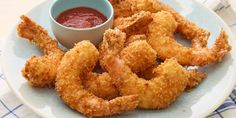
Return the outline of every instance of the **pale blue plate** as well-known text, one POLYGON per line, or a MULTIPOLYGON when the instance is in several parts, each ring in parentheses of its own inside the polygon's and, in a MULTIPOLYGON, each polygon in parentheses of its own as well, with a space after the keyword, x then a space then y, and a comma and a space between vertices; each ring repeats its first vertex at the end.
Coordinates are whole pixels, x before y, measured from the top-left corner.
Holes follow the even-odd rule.
MULTIPOLYGON (((232 34, 228 26, 214 13, 200 4, 192 0, 161 0, 172 6, 188 18, 193 21, 200 26, 205 28, 210 31, 212 35, 209 40, 209 46, 211 46, 215 40, 218 35, 221 28, 224 28, 229 36, 230 41, 233 47, 232 53, 224 59, 222 63, 212 66, 205 68, 205 72, 208 74, 208 78, 197 88, 190 92, 185 93, 173 104, 168 108, 164 110, 137 110, 133 112, 127 113, 117 117, 142 118, 146 117, 147 118, 171 118, 169 117, 178 118, 190 118, 188 117, 197 118, 204 117, 208 115, 214 111, 228 96, 231 92, 235 84, 236 78, 235 80, 236 51, 235 49, 236 43, 232 34)), ((72 110, 65 105, 63 103, 59 98, 53 89, 39 89, 30 87, 22 76, 21 71, 27 59, 33 55, 41 55, 40 51, 33 45, 26 41, 19 38, 16 33, 15 26, 5 41, 3 55, 2 57, 4 73, 7 79, 9 86, 20 100, 38 114, 43 117, 54 118, 73 118, 84 117, 81 114, 72 110)), ((52 35, 49 22, 49 7, 53 0, 48 0, 31 10, 27 15, 33 19, 39 24, 48 30, 51 35, 52 35)))

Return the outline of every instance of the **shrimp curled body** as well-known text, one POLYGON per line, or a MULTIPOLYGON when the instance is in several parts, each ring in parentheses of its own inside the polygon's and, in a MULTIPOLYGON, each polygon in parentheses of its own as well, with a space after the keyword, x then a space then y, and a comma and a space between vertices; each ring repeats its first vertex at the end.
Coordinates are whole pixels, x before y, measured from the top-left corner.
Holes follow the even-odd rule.
POLYGON ((146 80, 142 78, 139 78, 136 74, 132 72, 130 68, 123 63, 120 59, 111 57, 109 60, 110 60, 110 69, 108 69, 109 72, 112 77, 113 78, 117 81, 116 84, 122 96, 123 95, 127 95, 138 94, 139 96, 139 103, 138 107, 140 108, 147 109, 160 109, 168 107, 168 106, 178 98, 182 94, 186 87, 188 83, 189 74, 188 73, 181 65, 179 65, 175 59, 168 59, 154 70, 156 74, 155 77, 150 80, 146 80))
MULTIPOLYGON (((38 57, 34 56, 29 59, 26 64, 22 71, 23 76, 28 80, 29 84, 35 87, 53 87, 55 83, 55 80, 58 66, 65 52, 64 51, 60 49, 56 40, 54 40, 48 35, 47 31, 37 24, 32 20, 26 16, 20 16, 23 21, 19 24, 17 28, 19 36, 28 40, 33 43, 40 48, 45 55, 46 56, 38 57)), ((86 87, 88 89, 94 94, 103 98, 109 99, 118 96, 118 93, 110 82, 110 78, 107 73, 106 75, 105 73, 100 75, 95 73, 91 73, 87 75, 87 78, 83 83, 86 87), (102 83, 103 87, 98 86, 102 83), (109 92, 107 91, 110 90, 109 92)))
POLYGON ((75 47, 66 53, 61 62, 61 63, 58 68, 58 73, 57 75, 55 87, 57 92, 63 101, 73 109, 74 109, 90 117, 101 116, 107 116, 115 114, 117 114, 135 109, 138 103, 137 95, 132 95, 128 96, 118 97, 109 101, 99 98, 93 94, 87 91, 82 84, 83 77, 95 67, 97 60, 98 62, 99 53, 94 45, 87 41, 83 41, 79 43, 75 46, 75 47))
POLYGON ((113 6, 115 11, 115 15, 116 19, 121 19, 124 17, 128 17, 132 15, 141 11, 148 11, 152 13, 154 13, 164 10, 162 11, 166 11, 170 12, 178 23, 178 27, 176 31, 176 32, 181 34, 183 36, 188 40, 192 41, 192 47, 195 48, 199 48, 206 47, 207 45, 207 41, 210 35, 210 32, 198 26, 194 23, 190 21, 181 15, 172 8, 169 6, 157 0, 110 0, 113 6))
POLYGON ((157 52, 158 58, 162 59, 163 60, 170 58, 175 57, 181 65, 196 66, 202 66, 218 62, 220 62, 226 54, 228 54, 231 49, 231 45, 230 47, 228 40, 228 37, 224 31, 221 31, 221 32, 215 43, 212 48, 189 48, 185 47, 177 42, 172 37, 165 33, 168 29, 170 25, 170 24, 174 24, 176 23, 171 13, 164 11, 162 11, 157 13, 153 14, 153 22, 149 24, 148 42, 157 52))
MULTIPOLYGON (((139 103, 138 107, 146 109, 158 109, 165 108, 177 99, 177 97, 181 95, 185 89, 188 83, 189 79, 189 75, 188 71, 178 64, 175 59, 170 59, 166 61, 155 69, 155 76, 150 80, 146 80, 137 76, 132 70, 132 66, 128 65, 126 60, 119 58, 120 47, 124 45, 124 38, 118 38, 119 34, 124 34, 120 30, 116 29, 114 30, 107 30, 104 36, 107 38, 104 38, 102 43, 100 46, 100 50, 103 54, 101 60, 105 63, 104 67, 108 72, 113 80, 114 83, 118 89, 121 95, 132 95, 137 94, 139 97, 139 103), (120 44, 120 46, 113 46, 113 44, 120 44)), ((144 44, 148 47, 147 41, 136 41, 132 43, 136 44, 134 45, 144 44)), ((139 51, 139 55, 142 55, 143 52, 149 50, 151 55, 155 56, 155 51, 150 50, 149 48, 143 51, 139 51)), ((130 58, 127 58, 128 60, 133 57, 132 52, 130 58)), ((140 58, 146 59, 144 58, 140 56, 140 58)), ((143 65, 149 65, 148 63, 143 65)))

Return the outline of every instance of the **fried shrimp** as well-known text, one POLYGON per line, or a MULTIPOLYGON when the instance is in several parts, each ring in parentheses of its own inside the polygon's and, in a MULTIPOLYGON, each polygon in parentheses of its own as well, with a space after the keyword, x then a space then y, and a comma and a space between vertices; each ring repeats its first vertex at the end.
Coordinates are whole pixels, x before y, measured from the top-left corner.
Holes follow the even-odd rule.
MULTIPOLYGON (((105 68, 109 73, 118 89, 121 95, 131 95, 135 94, 139 95, 139 108, 150 109, 157 109, 166 108, 170 104, 176 100, 178 96, 180 96, 185 89, 187 85, 188 81, 188 72, 180 65, 179 65, 175 59, 171 59, 166 61, 155 69, 157 75, 150 80, 146 80, 138 77, 135 73, 133 73, 131 68, 125 64, 125 63, 119 56, 120 48, 114 48, 113 44, 115 43, 123 46, 124 41, 118 38, 115 34, 123 33, 117 29, 115 30, 109 30, 105 33, 105 37, 101 46, 102 51, 105 52, 103 56, 103 62, 106 62, 105 68), (107 37, 106 34, 110 34, 107 37)), ((120 47, 119 45, 114 47, 120 47)))
POLYGON ((143 71, 152 66, 156 63, 156 51, 144 40, 138 40, 134 42, 129 44, 129 45, 122 50, 120 54, 122 59, 124 60, 125 64, 129 66, 134 73, 137 73, 143 71))
POLYGON ((55 87, 58 94, 65 103, 73 109, 78 111, 83 114, 90 117, 103 116, 107 116, 117 114, 135 109, 138 103, 138 99, 137 95, 134 95, 118 97, 109 101, 99 98, 93 94, 87 91, 82 84, 82 81, 87 73, 92 71, 99 57, 99 53, 94 45, 87 41, 83 41, 79 43, 75 45, 75 47, 66 53, 62 60, 60 66, 59 64, 58 70, 55 87))
POLYGON ((156 50, 158 57, 159 58, 163 60, 170 58, 175 57, 181 65, 185 65, 192 66, 190 65, 198 66, 202 66, 213 63, 220 62, 225 55, 228 54, 231 49, 231 47, 228 42, 228 37, 224 31, 221 31, 221 32, 215 43, 213 47, 209 49, 207 48, 189 48, 185 47, 178 43, 171 37, 169 36, 165 33, 170 24, 175 24, 173 16, 168 12, 164 11, 162 11, 152 15, 153 17, 153 22, 149 24, 149 26, 148 43, 156 50))
POLYGON ((131 43, 127 46, 125 48, 125 43, 126 37, 125 33, 124 33, 118 29, 108 29, 104 34, 104 39, 99 48, 100 54, 100 65, 106 70, 109 65, 106 65, 105 61, 104 60, 105 56, 109 53, 110 54, 120 54, 125 63, 126 64, 130 67, 132 71, 136 73, 144 70, 148 68, 156 63, 156 51, 145 41, 147 40, 138 40, 131 43))
POLYGON ((206 78, 208 76, 205 74, 200 73, 196 70, 191 70, 187 71, 189 72, 189 79, 186 89, 189 90, 196 87, 197 86, 202 82, 202 80, 206 78))
POLYGON ((116 57, 110 56, 107 61, 110 62, 110 66, 108 70, 110 75, 111 75, 114 80, 117 87, 122 95, 127 95, 138 94, 139 96, 139 103, 138 107, 140 108, 147 109, 160 109, 168 107, 171 103, 172 103, 182 94, 186 87, 188 82, 188 72, 180 65, 179 65, 175 59, 169 59, 159 66, 154 70, 156 74, 157 73, 155 77, 149 80, 146 80, 142 78, 140 78, 135 74, 134 74, 128 66, 126 66, 122 60, 116 57))
POLYGON ((127 46, 131 43, 139 40, 146 40, 147 42, 147 38, 145 34, 139 34, 137 35, 132 35, 128 38, 127 38, 125 42, 125 46, 127 46))
POLYGON ((104 99, 109 100, 113 99, 114 98, 119 96, 119 92, 115 86, 115 85, 112 84, 112 80, 109 74, 108 73, 104 73, 100 74, 90 72, 86 77, 87 78, 83 81, 85 89, 97 96, 104 99))
POLYGON ((131 8, 132 4, 130 1, 126 0, 109 0, 112 5, 114 9, 115 15, 114 13, 115 17, 115 18, 120 17, 124 17, 131 16, 133 13, 132 6, 131 8))
POLYGON ((201 28, 194 23, 188 20, 177 12, 174 9, 167 5, 157 0, 114 0, 110 2, 112 2, 115 12, 115 17, 119 19, 118 17, 128 17, 132 15, 141 11, 148 11, 154 13, 155 13, 162 10, 170 12, 178 23, 178 27, 176 31, 186 38, 192 42, 192 46, 193 48, 197 48, 206 47, 207 45, 207 41, 210 35, 210 32, 202 28, 201 28))
POLYGON ((57 41, 51 38, 45 29, 26 16, 21 16, 22 21, 17 27, 18 35, 36 45, 42 52, 43 56, 34 56, 29 59, 22 70, 22 74, 31 86, 36 87, 54 87, 57 94, 63 103, 72 109, 88 117, 107 117, 135 110, 137 108, 155 110, 167 108, 177 100, 185 91, 189 91, 199 85, 208 76, 198 71, 196 68, 210 64, 214 64, 222 61, 225 56, 231 51, 232 47, 230 46, 226 32, 222 29, 211 49, 207 47, 207 41, 210 35, 210 32, 190 21, 172 8, 158 0, 108 0, 112 4, 115 13, 114 16, 113 29, 107 29, 103 35, 103 39, 98 48, 89 41, 82 41, 77 43, 73 48, 66 52, 61 49, 57 41), (179 34, 192 43, 192 47, 186 47, 177 42, 176 38, 178 38, 179 34))
POLYGON ((22 71, 23 76, 27 79, 30 85, 37 87, 53 87, 54 85, 57 71, 56 71, 62 57, 63 57, 64 53, 59 47, 57 41, 52 39, 48 34, 47 31, 33 21, 29 18, 25 16, 20 16, 23 21, 19 24, 17 28, 19 36, 28 40, 33 43, 41 49, 45 56, 38 57, 34 56, 29 59, 26 64, 23 70, 22 71))
MULTIPOLYGON (((45 56, 41 57, 37 57, 35 56, 31 57, 31 59, 27 61, 26 65, 22 71, 23 76, 29 81, 29 84, 35 87, 53 87, 55 83, 55 80, 58 66, 64 54, 64 50, 63 52, 59 47, 57 43, 57 41, 51 39, 46 30, 45 30, 40 26, 27 17, 25 16, 20 17, 22 18, 23 22, 17 27, 19 36, 25 38, 30 41, 36 45, 42 50, 45 55, 45 56)), ((98 96, 106 99, 110 99, 115 97, 119 95, 116 89, 112 84, 109 79, 108 74, 102 74, 100 75, 93 73, 90 74, 88 74, 87 79, 83 82, 88 89, 93 93, 98 96), (97 85, 101 84, 105 86, 102 87, 97 85)))
POLYGON ((155 77, 156 74, 155 73, 153 70, 158 67, 161 63, 156 63, 156 64, 146 69, 145 70, 138 73, 136 74, 141 78, 145 78, 143 79, 149 80, 155 77))
MULTIPOLYGON (((186 90, 190 90, 198 86, 202 81, 204 79, 208 76, 205 74, 200 73, 196 70, 188 70, 188 82, 186 88, 186 90)), ((160 64, 156 64, 151 67, 143 71, 138 73, 138 76, 147 80, 149 80, 155 77, 157 74, 155 70, 158 66, 160 64)))
POLYGON ((114 29, 108 29, 104 34, 103 41, 100 43, 99 48, 100 57, 99 58, 100 65, 105 71, 106 69, 109 65, 106 64, 104 60, 105 56, 109 53, 110 54, 120 54, 120 53, 123 49, 125 46, 126 35, 125 33, 120 31, 120 30, 116 28, 114 29))
POLYGON ((206 47, 207 45, 207 41, 210 35, 210 32, 204 29, 199 27, 194 23, 186 19, 186 18, 179 14, 179 13, 169 6, 165 4, 160 2, 161 1, 156 1, 156 4, 154 4, 155 7, 160 9, 166 11, 170 12, 178 23, 178 27, 176 32, 180 33, 183 36, 187 39, 192 41, 192 46, 193 48, 197 48, 206 47))
POLYGON ((153 4, 155 3, 155 1, 145 0, 108 0, 112 3, 115 13, 115 18, 120 17, 127 17, 132 15, 138 12, 142 11, 146 11, 155 12, 159 10, 155 8, 153 4))
MULTIPOLYGON (((35 23, 27 17, 23 16, 21 17, 23 21, 18 27, 18 34, 22 37, 27 39, 39 47, 43 52, 46 56, 40 57, 33 56, 29 61, 27 61, 26 65, 22 72, 24 76, 29 82, 32 86, 39 87, 53 87, 55 83, 56 73, 59 63, 64 54, 64 53, 59 47, 56 41, 52 40, 44 29, 40 26, 35 23)), ((100 75, 93 73, 89 74, 88 73, 87 79, 83 82, 88 89, 93 93, 98 96, 106 99, 111 99, 118 96, 119 94, 115 87, 112 84, 110 79, 107 74, 103 73, 105 74, 100 75), (98 84, 102 84, 102 88, 101 85, 98 84)))
POLYGON ((142 11, 138 13, 133 15, 134 16, 123 18, 124 17, 118 18, 114 21, 114 27, 115 27, 126 33, 127 37, 132 36, 130 35, 145 34, 148 28, 148 24, 152 21, 151 13, 149 12, 142 11))

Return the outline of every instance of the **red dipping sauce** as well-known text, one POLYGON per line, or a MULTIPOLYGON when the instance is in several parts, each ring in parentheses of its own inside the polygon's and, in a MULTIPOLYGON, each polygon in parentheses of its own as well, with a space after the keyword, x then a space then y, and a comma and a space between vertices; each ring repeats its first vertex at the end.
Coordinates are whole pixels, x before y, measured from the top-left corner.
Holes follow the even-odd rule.
POLYGON ((102 24, 107 21, 107 17, 103 15, 103 14, 96 10, 91 8, 85 7, 76 7, 78 8, 73 8, 65 11, 58 15, 56 19, 57 22, 67 27, 80 28, 89 28, 97 26, 101 24, 102 24))

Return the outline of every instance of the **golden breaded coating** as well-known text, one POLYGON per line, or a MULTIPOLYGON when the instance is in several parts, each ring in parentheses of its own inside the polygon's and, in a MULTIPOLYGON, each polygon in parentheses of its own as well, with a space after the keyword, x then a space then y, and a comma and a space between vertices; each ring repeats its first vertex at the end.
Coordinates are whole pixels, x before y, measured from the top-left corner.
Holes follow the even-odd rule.
POLYGON ((170 24, 175 24, 173 21, 173 17, 169 12, 164 11, 160 12, 159 12, 152 15, 153 17, 153 22, 149 24, 149 26, 148 43, 156 50, 158 57, 159 58, 163 60, 170 58, 175 57, 181 65, 185 65, 192 66, 192 65, 197 66, 202 66, 213 63, 220 62, 224 56, 230 52, 231 48, 228 41, 228 37, 224 31, 221 31, 221 33, 217 39, 213 47, 209 49, 207 48, 188 48, 183 46, 177 42, 176 41, 173 37, 166 34, 166 32, 169 28, 170 24))
POLYGON ((29 18, 25 16, 20 16, 23 21, 19 24, 17 28, 19 36, 28 40, 33 43, 41 49, 45 56, 39 57, 34 56, 30 59, 27 62, 23 70, 22 71, 23 76, 27 79, 30 85, 37 87, 50 87, 54 86, 56 75, 56 71, 62 57, 63 57, 64 53, 59 47, 57 41, 52 39, 48 34, 47 31, 33 21, 29 18))
MULTIPOLYGON (((139 103, 138 107, 146 109, 159 109, 168 107, 169 105, 177 99, 177 97, 181 95, 185 89, 187 85, 189 76, 187 70, 177 63, 176 59, 171 59, 167 60, 162 64, 155 69, 156 76, 150 80, 146 80, 142 78, 139 78, 136 74, 132 72, 131 68, 125 64, 123 60, 119 58, 119 52, 120 48, 113 48, 108 44, 112 44, 115 42, 121 45, 125 42, 116 38, 115 40, 113 35, 109 35, 113 37, 107 37, 103 39, 103 42, 111 42, 101 45, 107 45, 103 47, 104 54, 102 59, 106 64, 106 68, 118 89, 121 95, 130 95, 137 94, 139 97, 139 103), (111 52, 117 52, 115 53, 109 53, 111 52)), ((105 33, 111 33, 116 31, 108 30, 110 31, 105 33)))
POLYGON ((26 62, 25 66, 22 70, 22 74, 31 86, 36 87, 50 87, 48 88, 54 87, 56 74, 57 72, 58 63, 52 61, 52 60, 49 56, 39 57, 33 56, 26 62))
POLYGON ((73 109, 89 117, 109 116, 112 115, 117 114, 135 109, 138 103, 137 95, 133 95, 118 97, 109 101, 103 99, 98 97, 86 90, 82 84, 82 80, 85 79, 85 75, 89 72, 91 72, 95 66, 97 62, 99 57, 99 53, 95 46, 89 42, 87 41, 83 41, 79 43, 75 45, 75 47, 66 53, 62 60, 60 66, 59 64, 58 70, 55 87, 58 94, 65 103, 73 109))
POLYGON ((132 15, 138 12, 142 11, 146 11, 155 12, 159 10, 157 6, 156 8, 154 4, 156 3, 156 1, 148 0, 108 0, 112 3, 115 13, 115 18, 120 17, 127 17, 132 15))
MULTIPOLYGON (((196 70, 188 70, 188 82, 186 88, 186 90, 190 90, 198 86, 202 81, 204 79, 208 76, 205 74, 200 73, 196 70)), ((158 66, 158 64, 155 64, 155 65, 139 73, 138 72, 138 76, 147 80, 149 80, 155 77, 156 76, 158 76, 158 73, 156 73, 155 68, 159 67, 158 66)))
POLYGON ((100 56, 100 64, 102 68, 106 70, 109 65, 106 65, 106 63, 104 60, 108 54, 117 55, 121 54, 121 56, 127 64, 131 67, 134 72, 138 72, 143 70, 151 66, 155 63, 156 59, 156 53, 149 44, 145 41, 134 41, 137 43, 132 43, 128 46, 125 48, 124 46, 126 38, 125 33, 122 32, 118 29, 109 29, 111 30, 107 30, 104 34, 104 37, 102 43, 101 43, 99 48, 100 56))
POLYGON ((131 16, 133 13, 132 6, 131 8, 132 4, 130 1, 124 0, 109 0, 113 6, 115 14, 115 18, 118 17, 124 17, 131 16))
POLYGON ((155 7, 157 7, 162 10, 170 12, 178 23, 178 25, 177 32, 179 33, 187 39, 192 41, 192 46, 193 48, 197 48, 206 47, 207 45, 207 41, 210 35, 210 32, 202 28, 201 28, 194 23, 188 20, 180 14, 175 10, 169 6, 160 2, 161 1, 157 1, 155 5, 155 7))
POLYGON ((188 82, 188 72, 180 65, 179 65, 175 59, 168 59, 154 70, 157 75, 158 76, 156 76, 150 80, 146 80, 142 78, 139 78, 136 74, 132 72, 130 68, 124 64, 120 58, 114 57, 111 56, 108 61, 110 66, 109 70, 108 68, 109 73, 112 77, 121 94, 122 95, 127 95, 138 94, 139 96, 139 103, 138 107, 144 109, 160 109, 168 107, 171 103, 172 103, 182 94, 186 87, 188 82))
MULTIPOLYGON (((29 59, 26 64, 24 70, 23 68, 22 72, 24 76, 29 82, 32 86, 39 87, 53 87, 55 83, 56 74, 59 63, 64 54, 64 51, 59 48, 58 43, 58 42, 54 40, 48 35, 47 31, 40 26, 36 24, 36 23, 26 16, 22 16, 21 19, 22 17, 23 22, 20 23, 17 28, 19 36, 25 38, 30 41, 41 49, 45 56, 39 57, 34 56, 29 59)), ((98 89, 99 90, 97 91, 93 91, 95 95, 96 94, 102 93, 103 90, 109 89, 109 87, 107 88, 103 87, 103 89, 98 89)), ((105 80, 101 79, 94 79, 92 77, 94 83, 100 83, 105 80)), ((93 81, 89 80, 85 82, 84 83, 88 82, 93 81)), ((95 88, 89 88, 92 89, 97 89, 94 85, 95 88)), ((109 98, 109 95, 106 97, 109 98)), ((111 95, 111 97, 113 96, 115 95, 111 95)))
POLYGON ((85 80, 83 81, 85 88, 86 89, 90 92, 99 97, 107 100, 111 100, 112 99, 119 96, 119 92, 115 86, 113 85, 112 80, 109 74, 107 73, 103 73, 101 74, 93 73, 92 72, 87 75, 85 80))
POLYGON ((128 46, 129 44, 138 40, 147 40, 147 38, 145 34, 139 34, 137 35, 132 35, 128 38, 126 39, 125 46, 128 46))
POLYGON ((160 62, 159 64, 157 61, 157 63, 150 67, 146 69, 145 70, 138 73, 136 74, 141 78, 143 78, 147 80, 150 80, 156 76, 157 76, 157 75, 154 70, 156 68, 162 63, 160 62))
MULTIPOLYGON (((26 64, 23 70, 22 71, 23 76, 28 80, 29 84, 35 87, 54 87, 57 70, 59 64, 64 54, 64 53, 59 47, 57 41, 53 40, 48 34, 47 31, 27 17, 25 16, 20 17, 22 18, 23 22, 17 26, 19 36, 25 38, 30 41, 36 45, 42 50, 45 55, 46 56, 38 57, 34 56, 29 59, 26 64)), ((114 89, 113 86, 110 80, 105 76, 108 74, 103 74, 97 78, 87 78, 87 81, 83 82, 86 85, 92 84, 94 85, 87 86, 94 94, 100 96, 100 97, 110 99, 115 97, 118 96, 118 93, 115 87, 114 89), (99 86, 95 86, 95 84, 100 84, 102 83, 106 85, 108 85, 101 88, 99 86), (110 90, 109 92, 107 91, 110 90), (106 91, 108 92, 103 92, 106 91)))
POLYGON ((207 45, 207 41, 210 35, 210 32, 202 28, 201 28, 194 23, 190 21, 184 17, 172 8, 169 6, 157 0, 114 0, 110 1, 112 2, 115 12, 115 16, 116 18, 121 17, 128 17, 132 15, 141 11, 148 11, 154 13, 155 13, 162 10, 170 12, 174 17, 178 24, 177 32, 181 34, 187 39, 192 41, 192 46, 193 48, 197 48, 206 47, 207 45))
POLYGON ((146 12, 142 11, 138 13, 133 15, 134 16, 124 18, 122 17, 115 19, 114 23, 114 27, 115 27, 126 33, 127 37, 132 36, 130 35, 144 34, 146 33, 148 26, 147 28, 148 24, 152 21, 151 13, 150 12, 146 12))
POLYGON ((103 39, 104 40, 100 43, 99 48, 100 57, 99 59, 100 65, 105 71, 107 67, 108 66, 110 65, 106 65, 105 61, 104 63, 104 58, 106 58, 106 56, 109 52, 109 54, 113 54, 115 55, 120 53, 123 49, 125 45, 124 45, 126 38, 126 34, 121 31, 120 30, 116 28, 117 29, 110 29, 106 31, 105 31, 103 39))
POLYGON ((189 73, 190 74, 189 79, 187 86, 187 88, 185 89, 189 90, 194 88, 198 86, 203 80, 204 79, 208 76, 205 74, 203 74, 196 71, 198 70, 190 70, 189 73))
POLYGON ((131 43, 121 51, 120 56, 121 54, 121 59, 123 59, 126 65, 128 65, 134 73, 137 73, 143 71, 152 66, 156 63, 156 51, 144 40, 138 40, 132 43, 131 43))

